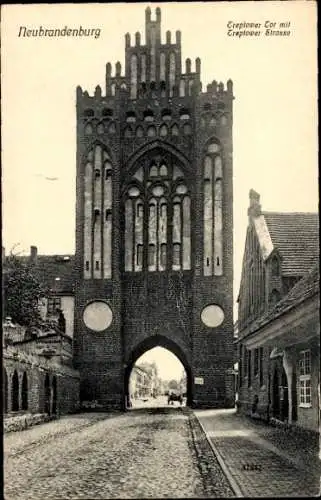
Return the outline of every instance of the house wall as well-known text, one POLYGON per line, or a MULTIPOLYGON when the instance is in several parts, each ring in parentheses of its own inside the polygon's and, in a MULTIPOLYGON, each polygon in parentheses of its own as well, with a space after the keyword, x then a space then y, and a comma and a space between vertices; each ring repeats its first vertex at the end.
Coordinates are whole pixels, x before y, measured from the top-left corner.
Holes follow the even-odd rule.
POLYGON ((251 383, 249 387, 248 368, 244 366, 246 359, 245 347, 242 348, 242 358, 239 362, 239 376, 238 399, 241 411, 245 414, 251 415, 254 401, 256 396, 258 397, 258 401, 255 412, 257 414, 264 420, 268 420, 269 410, 269 389, 270 355, 271 349, 267 347, 263 348, 262 367, 262 385, 260 382, 260 360, 259 363, 259 369, 256 375, 254 373, 254 350, 252 350, 251 359, 251 383))
POLYGON ((65 334, 72 338, 73 337, 74 329, 74 297, 72 296, 62 296, 61 299, 61 308, 63 312, 66 322, 66 327, 65 334))
POLYGON ((13 383, 13 376, 15 372, 18 374, 19 384, 19 411, 23 410, 22 403, 22 381, 25 372, 27 377, 28 387, 28 406, 25 410, 31 413, 41 413, 45 411, 45 383, 46 373, 49 377, 49 385, 52 392, 53 382, 53 377, 56 377, 57 383, 57 414, 63 414, 72 412, 78 410, 79 400, 79 375, 77 371, 65 366, 56 364, 48 360, 42 359, 38 356, 9 347, 10 348, 4 349, 3 364, 3 385, 7 379, 7 390, 3 389, 4 398, 6 398, 6 414, 13 411, 12 401, 13 383))
POLYGON ((293 352, 295 352, 297 379, 297 425, 310 430, 319 431, 319 406, 318 385, 320 381, 320 346, 317 339, 314 339, 310 341, 293 347, 293 352), (300 405, 300 396, 299 373, 299 363, 300 351, 311 349, 311 406, 312 407, 304 407, 300 405))
MULTIPOLYGON (((318 337, 287 348, 286 352, 290 360, 296 382, 296 396, 295 409, 293 409, 293 413, 296 418, 292 423, 302 428, 318 432, 319 430, 319 406, 318 385, 320 382, 320 349, 318 337), (300 357, 300 353, 305 350, 311 350, 311 407, 303 407, 300 402, 299 361, 300 357)), ((254 376, 253 356, 254 350, 252 350, 251 375, 251 384, 249 388, 248 383, 248 377, 246 369, 244 369, 244 347, 241 365, 239 373, 239 407, 241 412, 248 415, 252 415, 254 398, 258 395, 258 402, 254 413, 264 420, 273 417, 273 380, 274 370, 278 367, 280 373, 283 365, 282 356, 275 359, 270 359, 271 347, 265 347, 263 358, 263 385, 260 385, 259 376, 254 376)))

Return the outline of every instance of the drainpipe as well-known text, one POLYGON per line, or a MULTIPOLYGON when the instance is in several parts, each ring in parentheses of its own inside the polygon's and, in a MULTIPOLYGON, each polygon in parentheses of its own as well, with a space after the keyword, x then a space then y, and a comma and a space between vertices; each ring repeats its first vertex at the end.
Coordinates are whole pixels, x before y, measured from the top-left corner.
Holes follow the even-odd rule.
POLYGON ((267 422, 270 423, 271 404, 271 360, 269 355, 268 364, 268 397, 267 416, 267 422))

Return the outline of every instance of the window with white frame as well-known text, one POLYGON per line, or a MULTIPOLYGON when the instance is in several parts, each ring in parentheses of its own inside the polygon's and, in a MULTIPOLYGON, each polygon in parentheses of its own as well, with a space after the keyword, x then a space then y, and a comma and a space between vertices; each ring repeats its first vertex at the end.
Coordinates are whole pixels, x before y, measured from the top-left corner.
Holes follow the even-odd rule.
POLYGON ((299 401, 300 401, 299 405, 302 407, 312 407, 311 400, 311 350, 304 350, 306 351, 301 351, 299 361, 299 379, 300 397, 299 401))
POLYGON ((50 297, 48 298, 48 302, 47 309, 48 315, 56 314, 57 310, 61 308, 61 297, 50 297))

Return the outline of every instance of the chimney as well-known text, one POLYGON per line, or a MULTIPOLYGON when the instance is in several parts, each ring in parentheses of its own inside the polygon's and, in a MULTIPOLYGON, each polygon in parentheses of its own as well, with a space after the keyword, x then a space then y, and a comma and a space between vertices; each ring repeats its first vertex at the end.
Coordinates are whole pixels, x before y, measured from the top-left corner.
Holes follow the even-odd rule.
POLYGON ((31 246, 30 249, 30 260, 32 264, 35 264, 37 261, 37 247, 35 246, 31 246))
POLYGON ((251 217, 257 217, 261 215, 260 195, 255 191, 252 188, 249 193, 250 205, 248 209, 248 216, 251 217))

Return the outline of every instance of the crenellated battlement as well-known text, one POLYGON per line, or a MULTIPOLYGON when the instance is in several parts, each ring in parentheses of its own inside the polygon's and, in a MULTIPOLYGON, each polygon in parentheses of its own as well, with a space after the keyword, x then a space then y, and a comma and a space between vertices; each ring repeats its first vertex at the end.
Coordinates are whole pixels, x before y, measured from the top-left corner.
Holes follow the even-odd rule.
POLYGON ((233 82, 229 79, 225 84, 222 82, 218 82, 214 80, 206 86, 206 91, 202 91, 202 100, 207 97, 211 97, 213 99, 221 99, 230 101, 234 99, 233 92, 233 82))
POLYGON ((119 60, 113 66, 109 61, 106 65, 105 82, 105 95, 103 96, 101 87, 97 86, 92 97, 87 92, 77 91, 77 99, 92 100, 93 104, 103 98, 117 98, 136 101, 141 99, 182 98, 194 97, 198 95, 212 98, 225 99, 233 99, 233 85, 231 79, 225 84, 214 81, 206 86, 206 91, 202 91, 201 76, 201 61, 198 56, 193 64, 188 57, 182 65, 181 52, 181 32, 177 29, 174 44, 171 31, 166 31, 164 44, 161 39, 161 9, 157 7, 153 18, 151 8, 147 7, 145 11, 145 44, 142 43, 142 36, 138 30, 132 39, 130 33, 125 33, 125 63, 123 67, 119 60))

